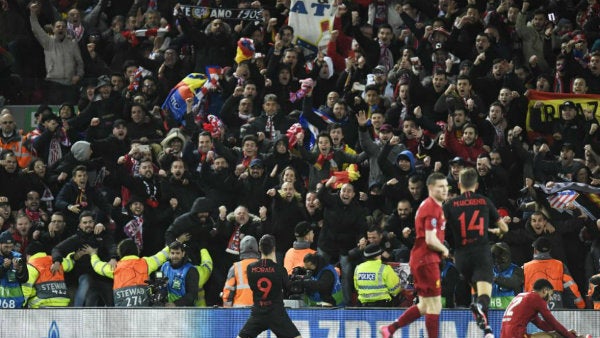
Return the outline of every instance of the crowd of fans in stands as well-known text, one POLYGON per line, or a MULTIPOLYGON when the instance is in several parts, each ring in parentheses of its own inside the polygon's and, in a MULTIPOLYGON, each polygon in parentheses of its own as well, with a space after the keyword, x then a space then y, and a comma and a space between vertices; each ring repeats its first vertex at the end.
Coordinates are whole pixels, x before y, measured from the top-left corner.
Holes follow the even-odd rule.
MULTIPOLYGON (((458 172, 465 167, 475 167, 479 175, 479 192, 489 197, 501 211, 511 230, 500 238, 491 233, 492 242, 505 242, 511 249, 513 262, 520 266, 533 258, 532 242, 542 235, 552 241, 551 256, 564 262, 584 295, 590 278, 600 272, 600 230, 592 220, 598 209, 585 212, 576 207, 562 213, 551 207, 541 188, 563 182, 577 182, 596 192, 600 183, 600 150, 597 115, 593 105, 579 104, 565 97, 554 116, 548 115, 543 102, 529 100, 527 91, 574 94, 600 94, 600 5, 598 1, 366 0, 339 3, 329 44, 309 59, 293 41, 299 28, 287 26, 290 1, 199 1, 202 6, 229 8, 262 8, 264 21, 240 21, 217 18, 198 20, 185 16, 173 0, 133 0, 41 1, 0 0, 0 148, 0 226, 11 233, 22 254, 31 241, 40 241, 49 255, 60 257, 59 243, 78 231, 79 215, 89 209, 111 242, 132 237, 145 256, 151 256, 191 228, 188 253, 193 264, 200 264, 200 248, 209 249, 215 267, 205 287, 207 305, 218 305, 228 269, 239 257, 239 241, 245 235, 274 234, 279 259, 294 245, 294 226, 304 220, 314 225, 315 237, 312 245, 325 259, 340 263, 345 294, 351 292, 352 267, 357 264, 353 249, 364 249, 376 227, 383 228, 384 260, 406 262, 414 240, 414 213, 427 194, 424 181, 431 172, 447 173, 452 195, 457 193, 458 172), (180 121, 161 107, 171 89, 190 72, 206 73, 206 66, 221 66, 218 82, 198 104, 188 98, 186 115, 180 121), (9 109, 2 104, 38 104, 36 129, 22 133, 9 109), (253 39, 252 54, 239 55, 241 37, 253 39), (297 127, 300 116, 319 131, 297 127), (337 184, 323 185, 333 175, 337 175, 337 184), (63 216, 64 224, 50 221, 55 215, 63 216), (534 211, 541 211, 544 219, 532 218, 534 211)), ((105 262, 117 256, 109 250, 99 255, 105 262)), ((70 285, 77 284, 77 268, 70 273, 70 285)))

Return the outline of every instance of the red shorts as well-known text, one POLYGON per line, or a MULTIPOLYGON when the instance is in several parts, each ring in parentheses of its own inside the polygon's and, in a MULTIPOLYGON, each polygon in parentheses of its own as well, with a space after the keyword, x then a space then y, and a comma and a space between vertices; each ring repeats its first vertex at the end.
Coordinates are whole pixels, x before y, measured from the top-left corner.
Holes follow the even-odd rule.
POLYGON ((441 296, 441 284, 439 264, 437 263, 430 263, 426 264, 417 266, 411 266, 411 272, 413 276, 415 289, 417 293, 420 297, 430 297, 441 296))

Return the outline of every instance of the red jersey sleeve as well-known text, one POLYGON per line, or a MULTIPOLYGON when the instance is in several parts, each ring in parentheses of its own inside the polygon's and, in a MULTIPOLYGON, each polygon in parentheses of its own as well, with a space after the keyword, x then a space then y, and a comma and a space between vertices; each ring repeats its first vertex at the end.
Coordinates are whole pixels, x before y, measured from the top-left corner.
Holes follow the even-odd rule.
POLYGON ((563 337, 576 338, 576 336, 567 330, 561 323, 557 321, 548 308, 546 303, 542 298, 537 298, 537 301, 535 302, 535 306, 544 319, 545 322, 551 326, 551 330, 558 331, 556 332, 560 333, 563 337))
POLYGON ((553 330, 553 327, 548 323, 539 317, 537 316, 535 316, 532 321, 533 324, 543 331, 547 332, 553 330))

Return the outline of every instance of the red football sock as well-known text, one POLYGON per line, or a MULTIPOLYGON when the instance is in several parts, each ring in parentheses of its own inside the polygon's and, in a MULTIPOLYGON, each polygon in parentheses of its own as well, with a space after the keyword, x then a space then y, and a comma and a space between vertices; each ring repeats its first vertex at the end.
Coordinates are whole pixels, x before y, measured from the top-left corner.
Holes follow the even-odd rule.
POLYGON ((399 328, 403 327, 410 324, 411 323, 421 317, 421 313, 416 305, 414 305, 409 308, 393 323, 389 326, 390 332, 393 333, 399 328))
POLYGON ((426 314, 425 317, 426 327, 428 335, 429 338, 438 338, 439 334, 439 314, 426 314))

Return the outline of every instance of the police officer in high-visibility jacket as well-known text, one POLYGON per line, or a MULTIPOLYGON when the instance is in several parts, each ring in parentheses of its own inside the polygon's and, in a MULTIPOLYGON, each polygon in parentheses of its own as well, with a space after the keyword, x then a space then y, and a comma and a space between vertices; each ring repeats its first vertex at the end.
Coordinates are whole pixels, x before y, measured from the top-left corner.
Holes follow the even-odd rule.
POLYGON ((533 290, 533 285, 535 281, 542 278, 547 280, 553 285, 554 293, 548 303, 550 309, 571 308, 577 308, 581 309, 585 308, 585 303, 575 282, 565 264, 559 260, 554 259, 550 256, 551 246, 550 240, 545 237, 540 237, 533 243, 534 251, 533 260, 524 264, 524 291, 528 292, 533 290), (565 302, 565 296, 567 292, 571 292, 572 302, 565 302))
POLYGON ((64 273, 72 270, 74 265, 72 256, 79 253, 71 253, 63 260, 58 271, 53 274, 51 270, 52 263, 52 256, 46 254, 44 245, 38 241, 32 241, 27 247, 26 251, 28 263, 27 267, 29 278, 27 282, 21 285, 27 308, 34 308, 57 307, 65 307, 69 305, 70 300, 67 292, 67 288, 64 277, 64 273))
POLYGON ((149 275, 160 267, 167 260, 169 253, 168 247, 163 248, 160 252, 150 257, 138 257, 139 253, 139 249, 134 241, 128 238, 123 240, 118 244, 117 253, 120 258, 114 271, 111 266, 106 262, 101 261, 95 249, 85 245, 84 250, 91 255, 91 263, 95 272, 102 276, 114 279, 113 288, 113 296, 115 307, 131 307, 150 306, 150 302, 147 285, 145 281, 149 279, 149 275))
POLYGON ((391 266, 382 263, 381 258, 382 248, 377 244, 370 244, 365 249, 363 254, 367 261, 357 266, 354 275, 354 284, 358 294, 358 299, 362 306, 377 307, 387 307, 392 306, 392 298, 396 296, 401 290, 400 281, 398 276, 391 266))
POLYGON ((25 283, 28 279, 28 271, 19 252, 13 251, 15 242, 11 233, 8 230, 0 234, 0 308, 22 308, 25 301, 21 287, 21 283, 25 283))

